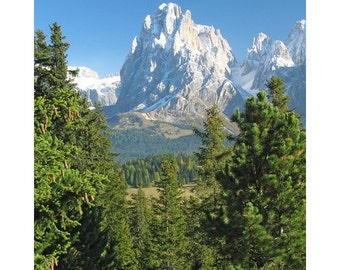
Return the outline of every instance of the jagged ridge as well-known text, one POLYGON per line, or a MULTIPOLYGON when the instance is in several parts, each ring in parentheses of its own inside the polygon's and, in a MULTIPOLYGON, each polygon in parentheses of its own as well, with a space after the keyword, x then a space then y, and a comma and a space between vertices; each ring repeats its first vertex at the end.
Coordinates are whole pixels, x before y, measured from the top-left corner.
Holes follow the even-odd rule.
POLYGON ((183 12, 177 4, 161 4, 154 14, 146 16, 139 36, 134 38, 130 52, 120 72, 120 80, 107 81, 86 86, 78 81, 79 89, 85 90, 89 99, 102 102, 104 106, 109 105, 106 109, 108 117, 124 112, 138 112, 148 119, 168 121, 168 122, 186 120, 204 116, 205 108, 215 103, 227 115, 231 115, 237 106, 242 108, 245 97, 255 94, 259 89, 265 89, 266 80, 273 75, 284 77, 288 91, 292 98, 292 106, 297 107, 301 114, 305 115, 305 64, 306 20, 301 20, 295 24, 285 42, 273 40, 262 32, 253 40, 253 44, 247 51, 246 57, 241 63, 237 62, 228 43, 221 35, 220 31, 212 27, 197 24, 193 22, 190 11, 183 12))

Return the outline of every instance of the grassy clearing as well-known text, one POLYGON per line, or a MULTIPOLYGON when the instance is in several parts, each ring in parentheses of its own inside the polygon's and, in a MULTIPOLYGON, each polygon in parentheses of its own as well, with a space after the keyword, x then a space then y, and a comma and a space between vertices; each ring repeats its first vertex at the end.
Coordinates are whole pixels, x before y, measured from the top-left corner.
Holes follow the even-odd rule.
MULTIPOLYGON (((147 187, 147 188, 143 188, 144 193, 145 191, 145 196, 148 198, 153 198, 151 197, 158 198, 159 196, 158 187, 147 187)), ((188 198, 192 195, 194 195, 193 191, 192 190, 195 185, 196 184, 190 183, 189 184, 183 185, 183 193, 182 195, 187 198, 188 198)), ((131 199, 131 195, 133 194, 137 194, 138 188, 128 188, 128 199, 131 199)))

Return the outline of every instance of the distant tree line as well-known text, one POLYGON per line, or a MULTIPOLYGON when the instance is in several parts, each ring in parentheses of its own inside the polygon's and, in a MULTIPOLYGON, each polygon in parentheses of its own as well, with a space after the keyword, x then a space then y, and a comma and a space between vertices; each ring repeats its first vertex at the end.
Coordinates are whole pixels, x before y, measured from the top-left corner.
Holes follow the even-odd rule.
MULTIPOLYGON (((122 163, 122 169, 125 179, 129 186, 137 188, 138 186, 147 187, 154 186, 160 179, 160 171, 162 160, 162 155, 158 155, 154 156, 147 156, 149 157, 135 159, 122 163)), ((197 163, 195 155, 177 154, 175 158, 176 163, 179 169, 178 175, 178 179, 181 184, 186 184, 190 182, 194 182, 198 175, 197 168, 197 163)))
POLYGON ((69 46, 65 41, 59 25, 55 22, 51 27, 50 44, 42 31, 36 30, 34 42, 34 269, 234 269, 306 269, 306 133, 300 123, 300 116, 288 108, 289 97, 285 95, 284 81, 278 77, 273 77, 267 81, 268 93, 262 90, 256 95, 245 100, 244 111, 236 110, 232 119, 240 127, 237 135, 226 133, 219 110, 215 105, 206 110, 206 117, 202 127, 194 127, 193 131, 202 143, 194 156, 166 154, 122 163, 116 161, 116 155, 112 151, 112 132, 109 128, 100 105, 91 111, 88 102, 77 92, 71 78, 76 73, 68 74, 66 52, 69 46), (183 197, 181 186, 188 181, 196 182, 193 197, 183 197), (160 195, 156 198, 147 198, 141 186, 156 185, 160 195), (127 185, 139 186, 138 193, 127 200, 127 185))

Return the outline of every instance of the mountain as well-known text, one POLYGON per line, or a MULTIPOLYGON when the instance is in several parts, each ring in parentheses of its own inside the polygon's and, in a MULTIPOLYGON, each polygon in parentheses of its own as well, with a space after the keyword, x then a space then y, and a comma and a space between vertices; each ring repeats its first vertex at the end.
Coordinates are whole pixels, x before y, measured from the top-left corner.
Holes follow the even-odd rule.
POLYGON ((78 69, 78 76, 73 80, 76 84, 76 89, 81 92, 84 96, 88 98, 92 105, 95 105, 96 103, 100 103, 104 106, 115 104, 117 101, 117 96, 119 95, 120 79, 120 75, 110 75, 104 78, 100 79, 96 72, 87 67, 81 67, 69 66, 68 69, 70 70, 74 70, 78 69))
POLYGON ((239 90, 245 96, 254 95, 261 89, 266 89, 265 85, 267 80, 274 75, 284 78, 287 93, 291 98, 290 108, 296 108, 297 113, 302 114, 302 121, 305 122, 306 106, 306 20, 299 20, 292 28, 285 42, 277 40, 273 40, 264 33, 260 33, 253 41, 252 47, 248 49, 245 59, 232 70, 232 80, 239 90))
POLYGON ((204 109, 215 103, 228 117, 232 114, 237 106, 242 108, 245 97, 256 94, 259 89, 266 89, 265 82, 274 74, 284 78, 288 93, 291 97, 291 108, 297 107, 297 112, 305 116, 305 101, 306 39, 305 20, 298 21, 291 30, 286 41, 273 40, 264 33, 260 33, 254 38, 252 46, 248 49, 244 60, 238 63, 228 42, 222 36, 219 30, 211 26, 200 25, 193 22, 190 11, 183 12, 179 6, 173 3, 160 5, 154 14, 146 16, 139 36, 132 41, 131 50, 120 72, 120 76, 116 76, 99 79, 95 72, 82 66, 80 75, 76 80, 78 87, 93 103, 100 102, 105 106, 109 117, 119 113, 138 112, 146 118, 171 122, 204 117, 204 109))
MULTIPOLYGON (((159 135, 168 140, 174 140, 173 136, 181 135, 174 139, 188 135, 192 125, 199 125, 205 117, 205 109, 216 104, 224 114, 224 119, 228 130, 233 133, 237 133, 237 127, 228 120, 237 107, 242 109, 244 105, 244 99, 255 94, 261 89, 266 89, 265 83, 271 76, 276 75, 284 79, 287 92, 291 98, 290 108, 295 108, 298 113, 302 115, 302 121, 305 125, 306 95, 306 20, 300 20, 294 25, 285 41, 274 40, 264 33, 259 33, 253 40, 252 44, 247 51, 245 59, 237 61, 227 40, 223 38, 219 30, 211 26, 200 25, 193 21, 189 10, 183 12, 179 6, 173 3, 161 4, 153 15, 147 15, 144 21, 139 35, 133 39, 130 52, 118 75, 99 79, 96 72, 84 67, 80 67, 80 72, 75 81, 79 90, 92 101, 92 105, 99 101, 103 104, 105 113, 109 123, 117 130, 121 137, 130 137, 132 133, 136 134, 137 130, 144 130, 151 140, 159 135), (161 122, 170 133, 176 130, 171 136, 165 137, 164 128, 159 128, 161 122)), ((168 143, 162 141, 159 145, 168 143)))
POLYGON ((219 31, 211 27, 195 24, 191 18, 190 10, 182 14, 181 7, 171 3, 161 5, 153 16, 148 15, 145 19, 140 35, 134 39, 130 53, 120 72, 121 78, 121 93, 114 108, 113 112, 125 112, 132 111, 139 112, 151 119, 160 119, 170 122, 200 117, 204 117, 205 109, 215 103, 224 111, 231 113, 238 106, 242 104, 243 99, 230 81, 231 69, 235 64, 235 58, 228 43, 221 35, 219 31))

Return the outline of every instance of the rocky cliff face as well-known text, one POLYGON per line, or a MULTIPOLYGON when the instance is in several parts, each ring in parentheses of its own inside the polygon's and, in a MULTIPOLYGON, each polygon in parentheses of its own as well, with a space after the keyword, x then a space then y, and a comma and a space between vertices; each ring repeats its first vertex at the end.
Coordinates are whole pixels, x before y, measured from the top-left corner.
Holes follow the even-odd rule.
POLYGON ((291 98, 290 108, 297 108, 297 112, 301 114, 305 117, 306 103, 306 30, 306 20, 300 20, 294 25, 286 41, 273 40, 264 33, 260 33, 254 40, 251 48, 248 49, 245 59, 232 70, 232 80, 241 92, 246 96, 255 94, 259 89, 266 89, 266 81, 274 75, 284 78, 287 93, 291 98))
POLYGON ((215 103, 223 110, 231 111, 242 102, 242 98, 230 80, 231 69, 235 64, 235 58, 228 43, 221 35, 219 31, 211 27, 196 24, 192 21, 190 10, 183 13, 176 4, 161 5, 154 15, 146 17, 139 37, 135 38, 132 45, 131 52, 121 70, 121 92, 115 108, 118 112, 137 111, 143 113, 150 118, 163 118, 168 121, 180 118, 203 116, 205 112, 205 108, 215 103))
POLYGON ((252 47, 247 52, 246 58, 233 71, 233 81, 241 86, 244 90, 249 91, 250 95, 253 91, 264 87, 267 79, 278 72, 280 69, 295 68, 301 65, 305 64, 306 55, 305 54, 305 44, 306 40, 305 31, 305 21, 303 20, 296 23, 289 35, 288 39, 284 42, 277 40, 273 40, 263 33, 261 33, 254 39, 252 47))
POLYGON ((126 112, 136 112, 148 119, 171 122, 204 117, 206 108, 215 103, 223 113, 229 116, 233 113, 236 107, 243 107, 245 97, 256 94, 260 89, 266 89, 265 83, 271 76, 276 75, 282 77, 285 81, 287 92, 291 97, 291 108, 296 107, 299 114, 305 115, 306 84, 305 80, 306 66, 306 20, 297 21, 285 41, 274 40, 262 32, 253 39, 253 44, 247 51, 245 59, 241 62, 237 62, 229 45, 218 30, 212 27, 196 24, 192 19, 190 11, 182 12, 181 8, 174 3, 160 5, 153 15, 146 16, 139 36, 134 38, 131 46, 131 50, 118 76, 101 79, 94 72, 85 69, 76 80, 78 87, 93 103, 100 102, 106 107, 107 117, 126 112))

